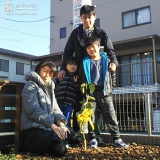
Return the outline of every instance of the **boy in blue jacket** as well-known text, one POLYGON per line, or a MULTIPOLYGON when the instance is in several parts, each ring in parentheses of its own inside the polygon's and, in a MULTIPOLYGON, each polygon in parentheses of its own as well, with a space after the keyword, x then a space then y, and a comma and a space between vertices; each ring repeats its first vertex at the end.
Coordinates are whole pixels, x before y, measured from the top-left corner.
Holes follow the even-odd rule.
MULTIPOLYGON (((96 100, 96 109, 94 114, 95 116, 95 121, 97 121, 97 111, 99 110, 101 113, 104 121, 108 127, 110 133, 112 137, 112 145, 118 147, 125 148, 125 149, 129 147, 128 145, 124 143, 120 137, 120 135, 119 128, 115 111, 112 98, 112 90, 115 85, 114 76, 114 72, 110 72, 108 67, 109 65, 109 59, 106 52, 100 52, 100 39, 91 35, 84 40, 84 46, 89 56, 83 59, 82 63, 79 70, 78 77, 78 83, 92 83, 95 85, 95 89, 92 96, 94 96, 96 100)), ((94 144, 97 144, 96 139, 95 135, 97 134, 95 129, 95 133, 90 136, 91 142, 90 140, 91 146, 92 147, 94 147, 94 144)))

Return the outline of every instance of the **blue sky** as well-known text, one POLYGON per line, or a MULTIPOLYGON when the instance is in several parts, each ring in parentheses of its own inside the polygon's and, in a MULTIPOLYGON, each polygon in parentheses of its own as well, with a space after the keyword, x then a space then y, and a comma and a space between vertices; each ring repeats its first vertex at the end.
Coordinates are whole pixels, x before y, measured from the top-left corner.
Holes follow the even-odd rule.
POLYGON ((38 56, 45 55, 50 53, 50 17, 50 0, 0 0, 0 48, 16 51, 24 53, 38 56))

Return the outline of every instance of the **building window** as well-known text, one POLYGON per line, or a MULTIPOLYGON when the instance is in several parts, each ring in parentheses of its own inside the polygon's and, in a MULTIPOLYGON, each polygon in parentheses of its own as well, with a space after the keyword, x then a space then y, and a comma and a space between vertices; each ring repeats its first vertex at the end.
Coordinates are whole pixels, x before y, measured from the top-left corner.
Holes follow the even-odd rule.
POLYGON ((122 13, 123 27, 124 28, 126 28, 136 26, 143 24, 149 23, 151 22, 151 18, 150 7, 145 7, 143 8, 142 8, 126 12, 122 13))
POLYGON ((119 79, 121 81, 119 82, 123 87, 127 86, 131 86, 131 85, 135 86, 148 85, 152 85, 154 84, 153 71, 153 56, 152 52, 144 52, 146 53, 142 53, 130 55, 120 57, 120 64, 122 64, 118 67, 119 69, 119 74, 121 75, 119 79))
POLYGON ((100 29, 100 19, 99 18, 95 20, 95 26, 99 27, 100 29))
POLYGON ((9 60, 0 59, 0 71, 9 72, 9 60))
POLYGON ((16 65, 16 74, 20 75, 24 75, 24 64, 19 62, 17 62, 16 65))
POLYGON ((62 28, 60 28, 60 38, 65 38, 66 36, 66 27, 62 28))

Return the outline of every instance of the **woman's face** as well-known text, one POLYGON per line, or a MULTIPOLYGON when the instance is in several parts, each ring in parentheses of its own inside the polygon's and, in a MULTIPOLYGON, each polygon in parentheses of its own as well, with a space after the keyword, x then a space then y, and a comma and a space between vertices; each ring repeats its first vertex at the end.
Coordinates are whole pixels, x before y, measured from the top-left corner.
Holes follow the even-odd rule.
POLYGON ((51 66, 45 66, 43 67, 42 67, 39 73, 40 76, 45 83, 48 83, 50 81, 54 74, 51 68, 49 67, 51 66))

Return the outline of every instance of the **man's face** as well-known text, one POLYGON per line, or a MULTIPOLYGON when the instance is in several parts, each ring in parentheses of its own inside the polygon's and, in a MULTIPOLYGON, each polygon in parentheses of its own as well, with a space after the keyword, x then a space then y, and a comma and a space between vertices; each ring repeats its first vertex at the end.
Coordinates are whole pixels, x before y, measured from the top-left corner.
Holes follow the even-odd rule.
POLYGON ((83 25, 87 30, 91 30, 93 27, 96 17, 95 15, 91 14, 92 15, 88 14, 82 14, 81 19, 83 25))

